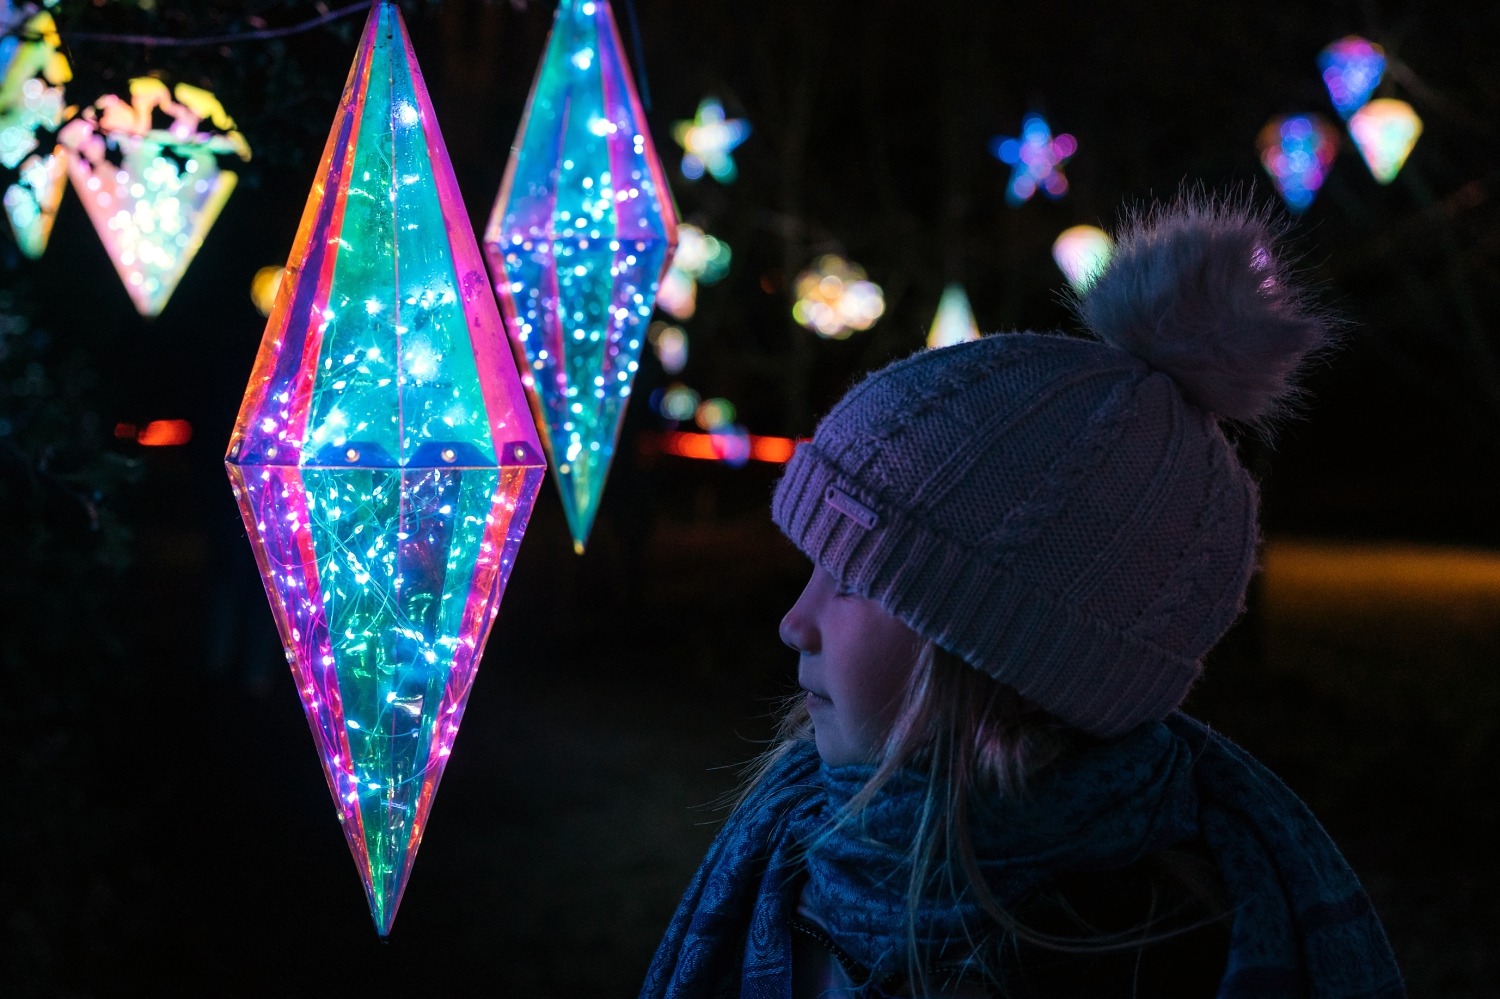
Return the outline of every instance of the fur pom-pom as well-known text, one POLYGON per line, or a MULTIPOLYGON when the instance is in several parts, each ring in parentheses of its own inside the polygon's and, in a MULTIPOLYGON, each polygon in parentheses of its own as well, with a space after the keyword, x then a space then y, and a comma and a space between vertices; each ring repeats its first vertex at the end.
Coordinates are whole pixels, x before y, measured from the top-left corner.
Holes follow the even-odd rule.
POLYGON ((1220 417, 1262 427, 1286 412, 1297 399, 1297 374, 1305 359, 1331 347, 1337 338, 1338 323, 1312 303, 1306 290, 1298 284, 1280 242, 1287 228, 1268 213, 1251 208, 1248 197, 1211 198, 1201 194, 1184 194, 1171 204, 1127 215, 1117 234, 1114 255, 1097 280, 1073 303, 1079 317, 1095 335, 1172 377, 1189 401, 1220 417))

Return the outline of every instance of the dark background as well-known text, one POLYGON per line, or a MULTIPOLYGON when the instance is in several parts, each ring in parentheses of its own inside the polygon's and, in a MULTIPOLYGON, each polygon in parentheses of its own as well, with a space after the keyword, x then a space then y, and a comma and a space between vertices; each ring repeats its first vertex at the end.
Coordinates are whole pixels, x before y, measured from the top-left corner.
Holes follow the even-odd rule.
MULTIPOLYGON (((145 72, 214 89, 257 154, 162 316, 135 315, 74 194, 66 196, 46 257, 33 263, 0 244, 0 614, 5 615, 0 742, 12 766, 0 806, 0 991, 18 995, 257 994, 391 986, 544 995, 629 995, 721 812, 708 806, 731 789, 793 677, 774 630, 806 572, 765 516, 774 466, 731 467, 646 453, 640 432, 665 426, 644 403, 667 378, 647 356, 588 555, 572 555, 555 492, 544 486, 390 943, 377 942, 300 713, 220 460, 264 323, 247 296, 254 271, 285 260, 363 20, 359 15, 287 39, 179 49, 83 38, 85 31, 194 37, 295 23, 316 13, 301 3, 152 4, 63 2, 57 15, 76 70, 68 99, 82 105, 145 72), (195 435, 185 447, 149 449, 111 436, 116 423, 187 418, 195 435)), ((1276 197, 1256 158, 1254 136, 1271 115, 1312 110, 1334 117, 1314 62, 1319 48, 1350 32, 1384 43, 1393 63, 1380 93, 1412 102, 1427 128, 1398 180, 1382 188, 1348 145, 1296 232, 1308 274, 1352 325, 1347 349, 1310 376, 1306 416, 1245 455, 1263 480, 1267 535, 1494 551, 1500 544, 1494 469, 1500 458, 1500 212, 1496 209, 1497 15, 1444 3, 1125 4, 686 3, 637 0, 639 51, 626 2, 615 7, 631 60, 644 65, 652 129, 682 215, 733 247, 731 275, 700 293, 684 380, 703 394, 730 397, 751 433, 802 435, 858 373, 920 346, 944 283, 963 281, 983 330, 1069 325, 1049 247, 1057 232, 1196 183, 1276 197), (886 289, 887 313, 871 331, 826 343, 789 321, 789 284, 821 252, 843 252, 886 289), (1033 109, 1079 139, 1067 198, 1010 208, 1002 198, 1009 171, 986 151, 1033 109), (752 124, 733 186, 683 180, 669 129, 710 93, 752 124)), ((1494 675, 1500 626, 1492 601, 1360 614, 1313 606, 1279 619, 1256 589, 1249 615, 1215 656, 1192 706, 1274 765, 1324 819, 1375 896, 1416 995, 1500 995, 1492 944, 1497 937, 1494 675), (1430 704, 1390 694, 1393 667, 1443 680, 1430 704)), ((403 8, 476 230, 487 219, 551 20, 552 5, 448 1, 403 8)))

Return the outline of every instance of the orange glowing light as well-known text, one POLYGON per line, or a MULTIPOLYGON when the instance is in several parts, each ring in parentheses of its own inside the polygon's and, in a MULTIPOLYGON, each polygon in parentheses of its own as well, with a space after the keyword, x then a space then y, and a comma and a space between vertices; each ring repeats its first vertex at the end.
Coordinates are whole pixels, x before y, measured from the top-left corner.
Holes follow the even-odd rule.
MULTIPOLYGON (((723 435, 674 431, 669 431, 646 440, 647 446, 659 453, 701 460, 725 460, 727 453, 723 435)), ((767 463, 780 464, 790 459, 797 441, 787 437, 748 435, 749 459, 767 463)))
POLYGON ((136 435, 137 442, 144 446, 177 446, 186 444, 192 439, 192 426, 187 420, 173 419, 149 421, 136 435))

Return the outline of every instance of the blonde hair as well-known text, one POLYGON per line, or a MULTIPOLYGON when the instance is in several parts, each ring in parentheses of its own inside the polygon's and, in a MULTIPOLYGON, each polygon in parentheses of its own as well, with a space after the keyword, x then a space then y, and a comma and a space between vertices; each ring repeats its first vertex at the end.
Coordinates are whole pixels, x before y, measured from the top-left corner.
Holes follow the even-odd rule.
MULTIPOLYGON (((971 820, 974 803, 986 796, 1025 795, 1029 780, 1071 752, 1099 743, 1098 739, 1068 725, 931 641, 924 643, 906 685, 902 703, 880 750, 872 776, 822 832, 831 836, 849 827, 892 777, 905 769, 923 776, 926 788, 908 854, 910 875, 906 889, 909 984, 924 990, 927 976, 917 949, 916 914, 925 889, 938 877, 952 899, 969 892, 1006 938, 1058 951, 1095 953, 1141 947, 1212 922, 1225 910, 1213 874, 1185 855, 1165 854, 1156 872, 1189 899, 1194 910, 1212 915, 1162 930, 1163 920, 1181 916, 1181 910, 1157 913, 1155 887, 1150 910, 1141 925, 1117 932, 1086 931, 1079 936, 1059 936, 1027 927, 999 904, 983 876, 973 842, 971 820)), ((741 800, 794 746, 813 740, 813 723, 803 694, 786 701, 774 743, 749 766, 741 800)), ((999 974, 977 954, 983 974, 999 974)))

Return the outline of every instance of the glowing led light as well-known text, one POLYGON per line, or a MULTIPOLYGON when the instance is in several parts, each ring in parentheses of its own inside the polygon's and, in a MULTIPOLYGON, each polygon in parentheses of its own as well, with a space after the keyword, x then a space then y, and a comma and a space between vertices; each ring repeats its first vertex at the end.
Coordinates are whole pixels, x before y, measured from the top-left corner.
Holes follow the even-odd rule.
POLYGON ((690 180, 700 179, 706 171, 717 180, 726 184, 733 182, 737 175, 737 169, 731 154, 750 134, 750 125, 742 119, 726 119, 723 107, 716 99, 710 97, 702 100, 693 119, 676 123, 673 128, 673 138, 685 150, 681 168, 683 175, 690 180))
POLYGON ((790 438, 749 434, 736 427, 727 432, 699 433, 668 431, 660 434, 643 436, 642 445, 644 450, 681 457, 741 464, 748 460, 777 464, 790 460, 797 442, 790 438))
POLYGON ((1055 240, 1052 248, 1053 258, 1072 288, 1078 292, 1083 292, 1106 267, 1113 252, 1113 240, 1102 228, 1089 225, 1077 225, 1064 230, 1055 240))
POLYGON ((1013 206, 1026 202, 1039 190, 1052 199, 1060 198, 1068 190, 1068 182, 1061 169, 1064 163, 1076 153, 1077 142, 1069 133, 1053 136, 1046 120, 1040 114, 1030 114, 1024 117, 1020 137, 993 139, 990 151, 1001 161, 1012 166, 1012 174, 1006 189, 1006 201, 1013 206))
POLYGON ((528 374, 525 384, 577 550, 581 553, 592 528, 616 444, 649 320, 677 237, 676 213, 608 2, 561 0, 543 58, 483 240, 518 366, 528 374))
POLYGON ((934 348, 979 339, 980 334, 967 296, 961 284, 953 283, 945 287, 927 337, 927 347, 934 348))
POLYGON ((1257 140, 1262 165, 1271 176, 1288 207, 1298 214, 1308 207, 1323 184, 1339 148, 1338 132, 1319 114, 1299 114, 1274 118, 1263 127, 1257 140))
POLYGON ((1403 101, 1392 99, 1377 99, 1367 103, 1351 116, 1347 126, 1356 146, 1376 180, 1382 184, 1390 183, 1399 173, 1422 131, 1422 122, 1410 105, 1403 101))
POLYGON ((276 299, 286 268, 275 264, 258 269, 251 281, 251 298, 257 310, 264 316, 269 316, 275 304, 276 299))
POLYGON ((147 423, 136 435, 137 442, 145 446, 179 446, 190 442, 192 435, 192 428, 189 421, 172 419, 170 420, 154 420, 147 423))
POLYGON ((207 91, 181 84, 173 91, 154 77, 130 80, 131 103, 109 94, 60 129, 59 141, 70 150, 69 169, 73 184, 133 303, 144 316, 161 313, 237 182, 237 175, 219 164, 230 153, 248 161, 250 150, 221 106, 207 91), (166 130, 153 127, 155 115, 167 115, 172 123, 166 130))
POLYGON ((1317 63, 1333 104, 1341 116, 1346 120, 1367 102, 1381 81, 1386 67, 1386 59, 1382 47, 1358 36, 1350 35, 1327 46, 1318 54, 1317 63))
POLYGON ((226 464, 346 838, 359 870, 377 932, 389 934, 480 659, 544 471, 540 446, 484 274, 484 266, 398 9, 378 3, 367 21, 230 440, 226 464), (414 350, 423 351, 422 378, 408 377, 414 350))
POLYGON ((879 286, 867 280, 863 269, 833 254, 819 257, 813 266, 798 276, 795 286, 797 297, 792 310, 794 319, 803 326, 826 338, 845 339, 854 332, 867 329, 884 313, 883 292, 879 286))

